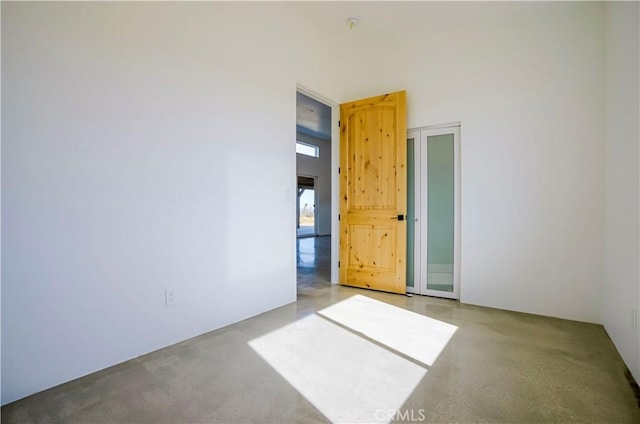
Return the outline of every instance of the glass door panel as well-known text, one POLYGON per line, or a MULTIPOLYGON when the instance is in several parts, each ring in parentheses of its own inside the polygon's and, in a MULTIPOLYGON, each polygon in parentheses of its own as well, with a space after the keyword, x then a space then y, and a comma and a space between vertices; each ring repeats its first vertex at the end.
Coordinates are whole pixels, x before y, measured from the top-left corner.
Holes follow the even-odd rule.
POLYGON ((454 200, 455 188, 454 134, 444 134, 427 136, 427 179, 426 183, 427 207, 427 290, 454 293, 454 240, 455 204, 454 200))

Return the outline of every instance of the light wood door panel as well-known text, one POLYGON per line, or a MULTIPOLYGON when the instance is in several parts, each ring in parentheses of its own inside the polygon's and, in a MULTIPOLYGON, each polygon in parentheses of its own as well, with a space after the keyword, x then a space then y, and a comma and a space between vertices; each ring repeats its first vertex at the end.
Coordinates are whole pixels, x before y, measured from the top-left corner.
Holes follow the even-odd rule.
POLYGON ((341 105, 340 176, 340 267, 339 278, 341 284, 397 293, 406 293, 406 220, 398 218, 406 216, 407 185, 406 164, 406 93, 402 91, 351 102, 341 105))

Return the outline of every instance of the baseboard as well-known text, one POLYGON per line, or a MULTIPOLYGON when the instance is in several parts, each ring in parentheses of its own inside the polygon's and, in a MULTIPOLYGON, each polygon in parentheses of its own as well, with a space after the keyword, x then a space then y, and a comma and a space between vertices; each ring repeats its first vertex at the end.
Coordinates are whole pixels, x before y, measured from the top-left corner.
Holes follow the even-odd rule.
POLYGON ((625 376, 631 387, 637 400, 638 406, 640 409, 640 386, 639 386, 630 370, 625 365, 625 376))

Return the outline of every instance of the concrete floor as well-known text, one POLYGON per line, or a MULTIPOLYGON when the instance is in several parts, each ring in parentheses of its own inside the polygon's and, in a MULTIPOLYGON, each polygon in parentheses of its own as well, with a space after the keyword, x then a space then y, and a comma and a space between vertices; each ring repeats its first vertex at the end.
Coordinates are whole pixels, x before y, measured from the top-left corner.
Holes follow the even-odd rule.
POLYGON ((329 418, 356 421, 387 421, 386 409, 394 408, 398 421, 428 422, 501 423, 593 422, 608 423, 640 422, 640 410, 624 375, 624 366, 602 326, 466 305, 454 301, 418 296, 408 297, 329 285, 329 237, 298 239, 298 302, 155 352, 17 401, 2 408, 2 423, 60 422, 69 423, 214 423, 300 423, 327 422, 329 418), (375 316, 358 321, 370 306, 379 311, 391 325, 375 323, 375 316), (436 353, 432 358, 419 356, 423 348, 436 353), (365 304, 359 313, 348 313, 365 304), (417 331, 426 337, 414 337, 417 331))
POLYGON ((300 226, 297 230, 297 237, 308 237, 315 236, 315 230, 314 226, 300 226))

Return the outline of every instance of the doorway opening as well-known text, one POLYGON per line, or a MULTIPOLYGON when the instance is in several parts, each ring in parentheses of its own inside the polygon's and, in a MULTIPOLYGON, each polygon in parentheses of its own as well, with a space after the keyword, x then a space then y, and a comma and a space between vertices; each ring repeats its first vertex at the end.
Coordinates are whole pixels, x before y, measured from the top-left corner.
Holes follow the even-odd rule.
POLYGON ((308 176, 298 175, 297 198, 298 198, 297 221, 297 237, 309 237, 318 235, 317 225, 318 221, 316 218, 317 190, 315 190, 317 177, 313 176, 308 176))
POLYGON ((302 87, 297 87, 296 99, 296 175, 297 187, 296 220, 297 283, 299 295, 311 290, 328 287, 331 283, 332 265, 332 236, 333 186, 335 182, 333 176, 332 114, 333 105, 320 96, 302 87))

